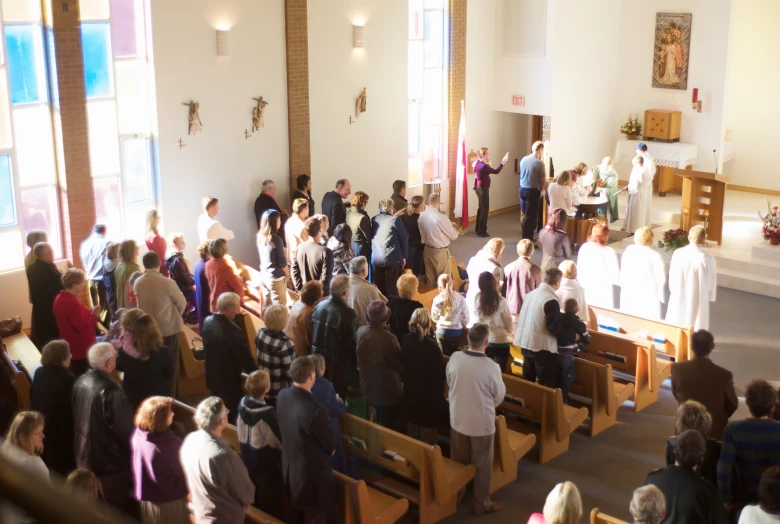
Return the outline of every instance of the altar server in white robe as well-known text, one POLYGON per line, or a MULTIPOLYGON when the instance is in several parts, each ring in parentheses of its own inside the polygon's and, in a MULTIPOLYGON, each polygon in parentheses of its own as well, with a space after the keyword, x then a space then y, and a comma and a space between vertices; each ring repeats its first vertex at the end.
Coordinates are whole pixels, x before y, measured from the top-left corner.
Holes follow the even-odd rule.
POLYGON ((615 308, 614 302, 613 285, 618 285, 620 277, 618 259, 614 249, 607 245, 609 237, 609 229, 606 225, 595 224, 587 241, 581 247, 577 256, 578 281, 585 290, 585 298, 588 304, 600 307, 615 308))
POLYGON ((709 303, 716 300, 717 281, 716 276, 716 263, 714 257, 702 249, 706 239, 706 232, 702 226, 693 226, 690 231, 688 237, 690 242, 688 246, 675 250, 671 261, 669 275, 670 298, 665 321, 680 326, 693 326, 696 331, 709 329, 709 303))
POLYGON ((628 188, 629 198, 625 223, 623 229, 632 234, 638 229, 642 227, 651 225, 650 217, 651 211, 652 185, 652 177, 649 172, 644 166, 644 160, 642 156, 635 156, 632 162, 634 166, 630 176, 628 188))
POLYGON ((647 205, 645 209, 646 215, 646 225, 650 226, 651 221, 652 199, 653 195, 652 190, 653 182, 656 172, 656 164, 653 156, 649 153, 646 145, 644 142, 640 142, 637 147, 637 152, 643 159, 643 165, 650 175, 650 189, 649 189, 647 205))
POLYGON ((661 305, 664 301, 665 279, 665 271, 663 257, 651 247, 654 241, 654 235, 650 227, 643 227, 636 231, 634 238, 635 244, 627 247, 622 256, 621 262, 620 281, 621 290, 620 297, 620 310, 632 315, 653 320, 661 320, 661 305))

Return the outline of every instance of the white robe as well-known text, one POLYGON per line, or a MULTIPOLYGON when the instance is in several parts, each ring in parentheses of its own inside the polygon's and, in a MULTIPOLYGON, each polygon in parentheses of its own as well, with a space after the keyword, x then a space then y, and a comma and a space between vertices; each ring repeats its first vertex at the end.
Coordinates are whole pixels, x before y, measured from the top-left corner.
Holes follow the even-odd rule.
POLYGON ((614 308, 614 302, 613 285, 619 285, 620 274, 617 256, 614 250, 608 246, 602 246, 595 242, 586 242, 580 249, 577 256, 577 264, 578 280, 585 291, 585 298, 590 305, 599 307, 614 308))
POLYGON ((634 166, 630 176, 628 188, 629 196, 629 200, 625 222, 624 229, 630 233, 634 233, 638 229, 644 226, 651 226, 650 216, 651 212, 652 186, 652 176, 648 170, 642 166, 634 166))
POLYGON ((493 257, 488 255, 484 251, 479 251, 476 255, 469 260, 466 269, 469 281, 469 285, 466 298, 471 320, 468 327, 471 327, 477 320, 477 316, 475 310, 475 302, 476 296, 479 292, 478 283, 478 278, 482 272, 491 272, 499 284, 499 288, 503 288, 504 276, 504 272, 502 266, 493 257))
POLYGON ((664 261, 661 255, 650 247, 636 244, 627 247, 622 256, 621 262, 620 281, 621 290, 620 297, 620 310, 629 314, 652 320, 661 320, 661 305, 664 301, 665 275, 664 261))
POLYGON ((669 275, 670 298, 666 318, 666 322, 685 327, 693 325, 695 330, 709 329, 709 303, 716 300, 717 279, 716 274, 716 263, 714 257, 699 247, 692 244, 675 250, 671 261, 669 275))
POLYGON ((646 220, 648 227, 651 222, 652 201, 653 197, 653 181, 657 170, 655 160, 649 152, 644 152, 640 155, 644 158, 644 166, 650 174, 650 188, 647 197, 646 216, 646 220))
POLYGON ((589 317, 585 295, 585 291, 578 281, 575 279, 562 278, 560 288, 555 292, 559 300, 562 312, 565 306, 565 301, 570 298, 576 299, 580 307, 579 311, 577 315, 582 321, 587 322, 589 317))

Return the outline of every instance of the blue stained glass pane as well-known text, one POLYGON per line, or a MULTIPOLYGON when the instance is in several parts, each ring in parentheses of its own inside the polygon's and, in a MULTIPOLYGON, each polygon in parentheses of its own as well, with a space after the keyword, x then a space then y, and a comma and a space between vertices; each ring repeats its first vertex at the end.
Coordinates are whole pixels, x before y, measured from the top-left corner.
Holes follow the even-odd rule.
POLYGON ((30 25, 6 25, 5 29, 12 104, 21 104, 47 102, 46 85, 46 78, 44 62, 44 50, 41 27, 38 23, 30 25))
POLYGON ((87 99, 113 96, 114 88, 109 23, 84 23, 81 28, 87 99))
POLYGON ((11 173, 11 157, 7 156, 0 156, 0 226, 13 225, 16 221, 15 205, 13 187, 11 173))
POLYGON ((46 28, 46 35, 48 58, 48 62, 47 64, 50 70, 48 77, 55 80, 51 84, 51 96, 55 109, 59 109, 59 97, 57 77, 57 69, 55 53, 55 42, 52 28, 46 28))

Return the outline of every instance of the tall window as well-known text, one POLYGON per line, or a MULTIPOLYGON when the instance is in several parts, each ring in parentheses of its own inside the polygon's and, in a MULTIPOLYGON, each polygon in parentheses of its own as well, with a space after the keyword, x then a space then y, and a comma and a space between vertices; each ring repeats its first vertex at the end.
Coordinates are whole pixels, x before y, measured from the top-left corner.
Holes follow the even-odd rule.
POLYGON ((107 225, 109 237, 116 240, 127 238, 141 239, 144 235, 144 214, 155 205, 155 187, 153 183, 151 149, 151 92, 149 58, 147 51, 146 0, 81 0, 82 33, 89 132, 90 161, 94 187, 97 221, 107 225))
POLYGON ((0 52, 0 271, 23 267, 26 234, 33 229, 41 229, 45 231, 57 257, 62 256, 62 244, 57 186, 57 165, 55 158, 50 89, 54 87, 47 77, 47 58, 40 0, 2 0, 2 48, 0 52))
POLYGON ((409 100, 408 111, 408 184, 411 186, 423 183, 438 183, 442 177, 445 140, 446 110, 447 97, 445 79, 446 36, 445 17, 445 5, 443 0, 409 0, 408 95, 409 100))

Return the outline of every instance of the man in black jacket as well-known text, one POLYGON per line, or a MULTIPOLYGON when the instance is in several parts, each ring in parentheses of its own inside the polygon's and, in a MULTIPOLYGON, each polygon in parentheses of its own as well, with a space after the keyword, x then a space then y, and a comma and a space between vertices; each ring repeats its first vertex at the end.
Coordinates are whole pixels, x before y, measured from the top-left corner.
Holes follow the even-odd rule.
MULTIPOLYGON (((288 217, 288 213, 279 206, 275 198, 276 192, 276 186, 274 181, 269 179, 262 182, 261 194, 257 198, 254 205, 254 211, 256 218, 257 226, 258 230, 260 227, 262 216, 267 210, 272 209, 278 211, 281 216, 281 222, 279 231, 284 231, 284 226, 288 217)), ((284 242, 284 234, 279 235, 284 242)))
POLYGON ((217 300, 217 312, 205 319, 202 334, 205 357, 206 384, 213 395, 221 398, 229 411, 228 419, 231 424, 235 424, 238 405, 243 395, 241 372, 251 373, 257 369, 257 365, 252 357, 245 332, 233 321, 240 309, 240 298, 236 293, 225 292, 217 300))
POLYGON ((316 378, 314 362, 306 356, 295 359, 290 368, 293 381, 293 387, 283 389, 280 393, 277 402, 278 418, 283 443, 282 452, 282 468, 285 487, 292 509, 300 513, 293 521, 302 521, 308 524, 325 524, 327 513, 335 501, 335 489, 331 464, 331 456, 335 453, 336 437, 329 422, 326 408, 321 405, 310 392, 316 378))
POLYGON ((356 343, 356 334, 359 324, 357 313, 349 306, 347 301, 350 290, 350 280, 346 275, 338 275, 332 279, 330 298, 318 303, 312 315, 312 352, 323 356, 326 361, 326 378, 332 382, 337 392, 343 398, 347 398, 348 388, 353 387, 357 393, 359 386, 359 379, 357 366, 356 343))
POLYGON ((675 464, 648 474, 644 485, 654 485, 660 489, 664 495, 667 509, 665 523, 680 522, 691 522, 725 524, 729 522, 727 513, 716 486, 699 476, 693 469, 703 460, 706 448, 704 438, 697 430, 689 429, 678 436, 675 448, 675 464))
POLYGON ((346 179, 341 179, 336 182, 335 190, 325 194, 322 201, 322 213, 328 217, 329 223, 328 236, 332 236, 335 229, 339 224, 345 223, 346 219, 346 210, 343 202, 351 193, 351 183, 346 179))
POLYGON ((134 427, 133 420, 134 414, 128 399, 121 386, 110 376, 116 367, 117 352, 110 343, 100 343, 91 347, 88 353, 88 359, 91 369, 76 380, 71 397, 73 410, 74 432, 74 444, 77 466, 89 469, 96 475, 102 497, 108 503, 121 511, 126 511, 129 491, 132 487, 130 440, 134 427))
POLYGON ((62 275, 54 263, 54 254, 52 246, 47 243, 39 243, 34 246, 33 251, 37 258, 26 270, 32 307, 31 332, 31 340, 40 351, 50 341, 59 338, 59 331, 53 312, 53 303, 58 294, 63 290, 62 275))

